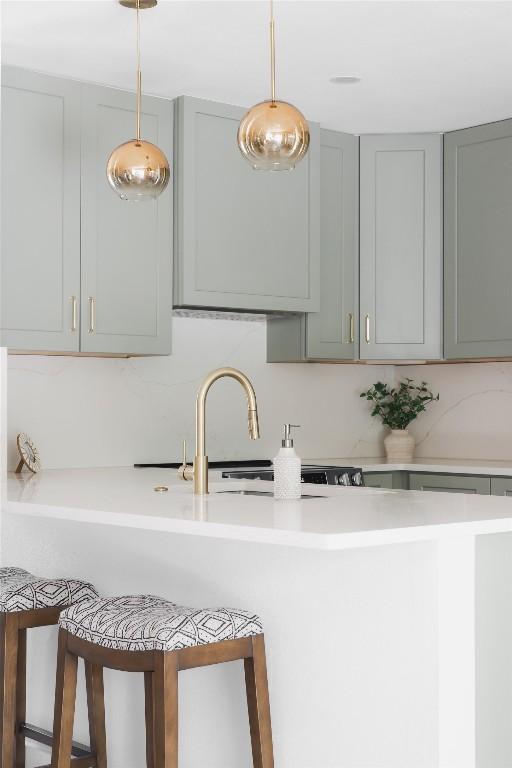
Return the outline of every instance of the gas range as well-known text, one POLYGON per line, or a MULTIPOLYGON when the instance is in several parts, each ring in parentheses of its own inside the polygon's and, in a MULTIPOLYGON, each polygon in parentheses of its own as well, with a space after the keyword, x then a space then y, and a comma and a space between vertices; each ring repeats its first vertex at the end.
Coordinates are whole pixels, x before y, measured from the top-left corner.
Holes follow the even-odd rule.
MULTIPOLYGON (((361 468, 352 467, 309 465, 302 465, 301 476, 302 483, 330 485, 353 486, 359 487, 364 486, 364 482, 363 473, 361 468)), ((249 467, 242 469, 228 469, 222 472, 222 478, 264 480, 273 481, 274 477, 272 468, 253 468, 249 467)))
MULTIPOLYGON (((352 486, 360 487, 364 486, 364 479, 362 469, 358 467, 313 465, 303 464, 301 473, 302 483, 329 485, 352 486)), ((265 480, 273 481, 272 461, 268 460, 248 460, 239 460, 209 461, 209 467, 218 471, 222 471, 222 478, 265 480)), ((176 469, 180 466, 180 462, 157 462, 145 464, 137 464, 133 466, 142 468, 149 467, 176 469)))

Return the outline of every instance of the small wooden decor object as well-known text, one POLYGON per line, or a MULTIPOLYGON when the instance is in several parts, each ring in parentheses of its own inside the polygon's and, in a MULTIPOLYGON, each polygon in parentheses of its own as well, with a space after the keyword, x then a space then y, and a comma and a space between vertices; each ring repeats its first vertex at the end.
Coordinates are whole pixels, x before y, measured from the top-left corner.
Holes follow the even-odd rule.
POLYGON ((40 456, 35 445, 29 436, 25 433, 20 433, 17 437, 17 444, 20 460, 15 472, 20 474, 25 465, 32 473, 37 473, 41 468, 40 456))

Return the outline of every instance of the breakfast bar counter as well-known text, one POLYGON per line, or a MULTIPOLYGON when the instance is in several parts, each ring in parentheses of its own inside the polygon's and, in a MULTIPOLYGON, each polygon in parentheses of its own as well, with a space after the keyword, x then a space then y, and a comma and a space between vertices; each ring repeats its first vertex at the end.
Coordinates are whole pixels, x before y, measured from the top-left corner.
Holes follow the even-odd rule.
MULTIPOLYGON (((319 497, 279 503, 272 496, 232 493, 227 491, 272 492, 271 483, 227 481, 212 473, 209 497, 199 498, 172 470, 122 469, 46 470, 35 476, 9 476, 7 502, 2 521, 2 565, 14 564, 47 576, 70 574, 93 581, 101 594, 155 594, 185 605, 242 607, 260 614, 265 628, 277 768, 507 768, 512 752, 512 738, 506 713, 512 710, 512 687, 502 683, 512 677, 512 600, 512 502, 508 498, 304 485, 304 494, 319 497)), ((245 706, 242 664, 185 672, 180 678, 180 768, 249 768, 252 764, 245 706)), ((143 707, 139 677, 109 673, 105 676, 110 768, 135 768, 144 764, 143 707)), ((55 629, 43 629, 36 659, 29 651, 29 720, 51 727, 55 658, 55 629)), ((84 690, 79 686, 76 738, 87 742, 84 690)), ((46 758, 33 752, 34 764, 46 758)))

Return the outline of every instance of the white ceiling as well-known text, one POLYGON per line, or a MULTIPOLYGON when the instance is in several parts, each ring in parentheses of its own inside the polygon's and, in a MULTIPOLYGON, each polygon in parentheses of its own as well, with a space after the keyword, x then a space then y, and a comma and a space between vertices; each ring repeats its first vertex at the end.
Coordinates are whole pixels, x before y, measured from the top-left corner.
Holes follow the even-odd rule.
MULTIPOLYGON (((512 2, 428 2, 344 2, 337 0, 276 0, 278 96, 296 104, 310 120, 318 121, 325 127, 356 133, 412 131, 442 131, 512 117, 512 2), (328 78, 342 74, 359 75, 363 81, 356 85, 333 85, 328 78)), ((246 0, 222 2, 214 0, 160 0, 158 7, 142 14, 143 91, 168 97, 185 94, 247 106, 268 97, 267 2, 246 0)), ((119 6, 115 0, 2 0, 2 62, 32 69, 132 89, 134 81, 134 13, 119 6)))

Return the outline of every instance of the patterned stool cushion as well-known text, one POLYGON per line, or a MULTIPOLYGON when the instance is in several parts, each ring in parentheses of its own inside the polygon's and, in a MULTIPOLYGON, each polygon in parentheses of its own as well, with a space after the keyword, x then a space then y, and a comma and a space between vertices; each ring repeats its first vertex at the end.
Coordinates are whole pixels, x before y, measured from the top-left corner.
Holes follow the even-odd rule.
POLYGON ((91 584, 82 581, 71 579, 48 579, 35 576, 20 568, 6 567, 0 569, 0 612, 14 612, 70 605, 81 600, 95 598, 99 595, 91 584))
POLYGON ((61 613, 59 625, 73 635, 101 646, 117 650, 140 651, 154 650, 169 651, 227 640, 239 639, 262 633, 262 624, 257 616, 245 611, 228 609, 196 609, 180 606, 158 597, 145 596, 126 596, 85 601, 72 606, 61 613))

